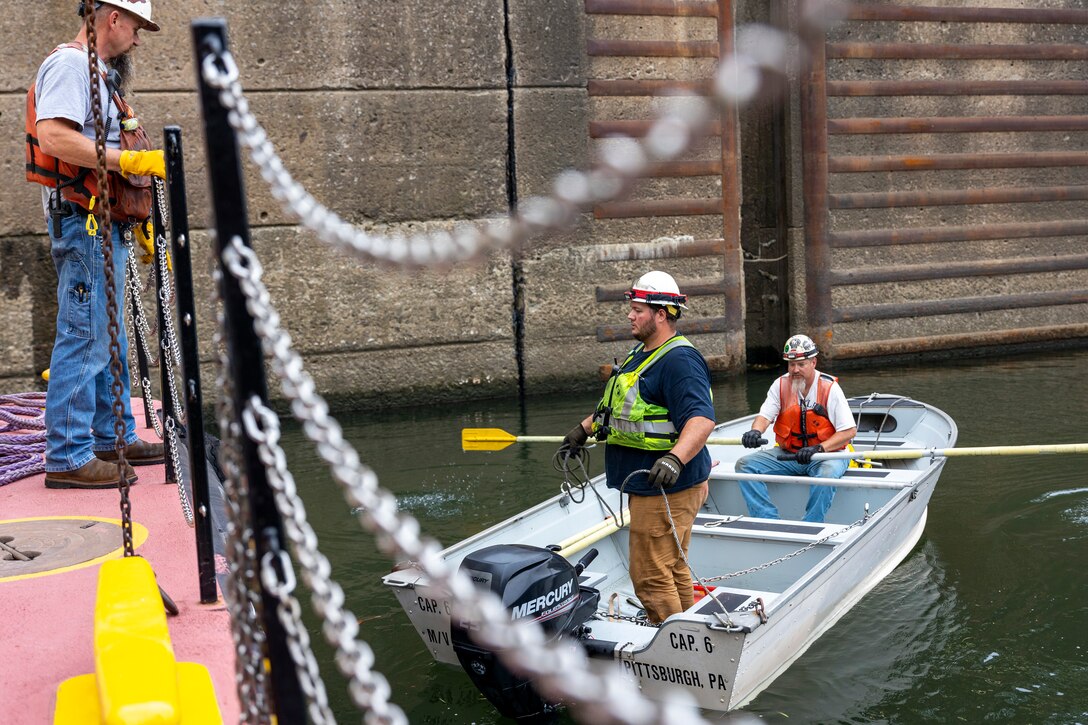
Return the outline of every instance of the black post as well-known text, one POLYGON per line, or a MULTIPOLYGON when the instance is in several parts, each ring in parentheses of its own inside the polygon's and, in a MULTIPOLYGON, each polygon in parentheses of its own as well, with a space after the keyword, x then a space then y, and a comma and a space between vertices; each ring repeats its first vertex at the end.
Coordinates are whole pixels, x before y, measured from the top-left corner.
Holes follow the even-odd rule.
MULTIPOLYGON (((149 363, 145 349, 140 343, 141 339, 139 329, 134 329, 132 339, 137 351, 138 372, 140 380, 140 396, 143 403, 144 413, 144 424, 146 428, 153 428, 152 417, 154 413, 152 402, 147 395, 143 385, 143 380, 149 380, 149 363)), ((143 311, 138 309, 139 305, 134 294, 130 294, 130 299, 133 315, 133 326, 138 328, 138 317, 143 311)))
POLYGON ((169 196, 176 303, 179 326, 179 341, 182 364, 183 397, 185 401, 192 498, 194 513, 200 599, 205 604, 214 603, 218 598, 215 576, 214 547, 202 410, 203 406, 199 364, 198 340, 192 279, 192 271, 181 134, 179 126, 169 126, 164 129, 164 142, 169 196))
MULTIPOLYGON (((179 428, 176 411, 170 394, 171 370, 167 358, 170 354, 167 338, 167 315, 171 314, 168 303, 162 299, 162 292, 166 283, 159 257, 166 254, 166 250, 156 246, 153 262, 156 282, 156 307, 158 323, 159 363, 161 390, 162 417, 165 447, 165 482, 170 483, 177 483, 179 472, 175 470, 170 451, 168 421, 172 420, 176 432, 179 428)), ((159 238, 165 238, 164 222, 157 198, 153 198, 152 209, 153 235, 157 246, 159 238)))
MULTIPOLYGON (((248 247, 250 243, 240 158, 236 136, 228 121, 228 112, 219 99, 219 91, 205 82, 202 73, 204 58, 228 50, 226 22, 220 18, 205 18, 192 22, 196 71, 205 130, 208 175, 214 215, 217 247, 221 267, 220 294, 223 304, 233 403, 237 422, 251 397, 256 396, 263 402, 267 402, 267 386, 261 343, 245 304, 245 298, 238 282, 222 265, 223 252, 235 237, 248 247)), ((284 723, 307 722, 306 709, 296 669, 288 648, 286 635, 277 615, 279 601, 262 587, 263 617, 270 667, 271 692, 278 721, 284 723)), ((242 470, 248 481, 252 514, 253 543, 257 562, 262 562, 267 553, 273 561, 281 560, 279 542, 286 541, 265 470, 259 459, 255 442, 243 434, 239 440, 242 470)))

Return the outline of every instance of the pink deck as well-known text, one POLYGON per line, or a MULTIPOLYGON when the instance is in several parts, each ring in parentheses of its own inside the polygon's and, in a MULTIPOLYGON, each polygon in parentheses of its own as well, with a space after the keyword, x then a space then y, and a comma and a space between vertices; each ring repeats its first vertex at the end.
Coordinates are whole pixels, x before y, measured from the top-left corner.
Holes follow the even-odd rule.
MULTIPOLYGON (((94 671, 92 644, 93 616, 98 570, 98 565, 55 574, 0 582, 0 721, 8 725, 39 725, 52 722, 56 688, 66 678, 94 671)), ((133 520, 147 528, 149 537, 136 551, 150 562, 160 584, 178 605, 180 615, 167 618, 177 659, 202 663, 210 669, 224 722, 238 722, 239 707, 234 682, 234 658, 228 615, 223 600, 211 605, 200 605, 194 531, 185 524, 175 485, 165 485, 164 465, 136 467, 140 479, 130 490, 133 520)), ((120 520, 119 495, 115 489, 89 491, 45 489, 44 473, 0 487, 0 520, 46 516, 94 516, 120 520)), ((132 401, 138 424, 143 422, 142 402, 132 401)), ((145 440, 157 440, 153 430, 138 431, 145 440)), ((117 557, 123 551, 118 540, 117 557)))

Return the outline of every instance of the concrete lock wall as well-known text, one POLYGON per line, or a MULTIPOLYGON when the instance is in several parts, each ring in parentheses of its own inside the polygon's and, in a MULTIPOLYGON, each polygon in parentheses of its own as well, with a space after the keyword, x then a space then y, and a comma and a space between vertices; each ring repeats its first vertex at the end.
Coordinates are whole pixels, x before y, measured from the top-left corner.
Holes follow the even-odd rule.
MULTIPOLYGON (((202 354, 204 387, 210 386, 213 324, 206 173, 188 23, 193 16, 225 16, 242 86, 290 172, 320 201, 362 229, 406 235, 504 215, 516 200, 550 192, 558 170, 587 166, 595 143, 587 137, 588 119, 603 108, 619 118, 629 100, 590 98, 586 91, 587 73, 633 78, 680 77, 700 70, 705 60, 586 59, 586 32, 637 38, 714 38, 713 20, 691 18, 667 26, 654 17, 585 17, 583 0, 408 0, 396 4, 347 2, 266 3, 253 0, 157 0, 154 12, 163 32, 144 34, 131 101, 156 140, 164 124, 183 128, 202 354)), ((599 366, 626 352, 628 341, 598 343, 596 327, 623 322, 624 304, 596 302, 596 286, 626 284, 651 267, 663 267, 682 280, 721 279, 720 265, 706 259, 604 262, 599 250, 671 236, 719 237, 720 216, 585 220, 573 231, 452 269, 409 273, 383 268, 333 250, 285 216, 250 163, 245 164, 248 218, 274 302, 322 392, 347 404, 390 405, 516 394, 519 383, 514 319, 524 324, 523 367, 528 393, 598 387, 599 366)), ((0 138, 5 205, 0 206, 0 316, 0 391, 40 388, 38 373, 48 365, 56 312, 56 284, 36 188, 23 181, 23 105, 39 62, 55 44, 71 39, 78 29, 74 0, 19 1, 19 11, 0 16, 0 32, 25 39, 7 52, 8 71, 0 83, 0 138)), ((790 258, 775 269, 781 294, 762 290, 748 305, 762 320, 778 314, 789 323, 748 325, 748 334, 763 346, 777 346, 786 327, 803 327, 804 291, 797 88, 792 87, 792 129, 785 140, 789 239, 772 239, 790 258)), ((766 162, 766 115, 758 107, 741 115, 745 249, 765 250, 775 215, 761 202, 782 179, 766 162)), ((697 197, 720 193, 720 179, 654 180, 644 188, 697 197)), ((706 296, 692 300, 696 317, 722 315, 722 297, 706 296)), ((767 20, 765 3, 737 2, 738 20, 767 20)), ((705 354, 713 355, 725 345, 719 333, 694 338, 705 354)), ((767 277, 747 268, 749 282, 767 277)), ((859 300, 884 293, 862 289, 859 300)))

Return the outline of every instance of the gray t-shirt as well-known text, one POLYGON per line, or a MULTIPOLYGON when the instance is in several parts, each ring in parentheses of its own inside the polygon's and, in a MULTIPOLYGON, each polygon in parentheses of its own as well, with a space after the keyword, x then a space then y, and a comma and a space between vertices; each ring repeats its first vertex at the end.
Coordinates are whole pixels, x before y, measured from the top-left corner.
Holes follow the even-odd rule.
MULTIPOLYGON (((39 69, 35 85, 36 117, 38 121, 62 117, 75 123, 84 136, 95 140, 94 121, 89 82, 88 59, 86 51, 78 48, 62 47, 45 59, 39 69)), ((99 88, 103 106, 103 119, 108 129, 106 145, 111 148, 120 148, 120 124, 118 118, 118 110, 109 93, 104 79, 99 74, 99 88)), ((47 212, 48 197, 51 189, 43 186, 43 211, 47 212)), ((99 59, 100 67, 105 67, 99 59)))

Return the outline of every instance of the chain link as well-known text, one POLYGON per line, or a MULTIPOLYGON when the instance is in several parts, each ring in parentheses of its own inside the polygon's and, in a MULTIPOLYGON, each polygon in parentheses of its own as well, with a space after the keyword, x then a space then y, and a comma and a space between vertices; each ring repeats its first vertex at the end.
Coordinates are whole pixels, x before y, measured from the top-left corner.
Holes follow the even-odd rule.
MULTIPOLYGON (((466 576, 442 557, 440 545, 431 538, 421 538, 419 522, 407 513, 399 513, 394 495, 380 487, 376 474, 360 461, 358 453, 343 437, 343 433, 292 346, 289 334, 280 327, 280 319, 261 280, 262 268, 254 252, 234 236, 222 253, 224 268, 238 280, 256 329, 294 414, 341 486, 349 504, 358 510, 363 526, 376 534, 379 549, 394 557, 415 560, 435 588, 447 592, 462 619, 479 623, 472 635, 479 645, 497 652, 501 660, 515 671, 529 677, 543 697, 570 703, 573 710, 596 722, 635 725, 702 722, 691 697, 681 692, 667 702, 654 702, 642 697, 636 685, 617 670, 591 672, 584 649, 563 639, 548 641, 537 623, 512 619, 495 594, 477 589, 466 576)), ((366 683, 353 680, 352 687, 368 702, 375 698, 366 683)))
MULTIPOLYGON (((225 578, 223 590, 230 616, 232 636, 235 646, 235 675, 241 707, 240 722, 257 724, 269 723, 267 682, 263 665, 265 642, 259 619, 262 605, 255 582, 255 551, 248 543, 254 541, 248 510, 248 479, 243 476, 239 461, 238 442, 239 430, 233 413, 233 386, 229 372, 229 361, 223 339, 225 321, 221 305, 217 310, 217 324, 213 336, 214 348, 218 351, 216 385, 220 393, 216 399, 216 411, 221 437, 219 462, 224 474, 224 488, 228 520, 227 533, 227 554, 229 573, 225 578)), ((213 270, 212 296, 218 302, 217 292, 221 271, 213 270)))
POLYGON ((124 556, 135 556, 132 530, 131 505, 126 467, 125 448, 124 389, 120 340, 121 329, 119 308, 115 283, 114 248, 108 174, 106 164, 106 134, 100 84, 100 62, 96 46, 95 7, 93 0, 84 0, 84 24, 87 37, 91 103, 95 136, 96 168, 98 195, 90 211, 97 219, 104 261, 110 360, 112 405, 119 486, 124 556))
MULTIPOLYGON (((164 330, 165 334, 157 357, 152 357, 149 340, 153 335, 145 312, 135 255, 130 252, 127 261, 128 272, 126 285, 134 305, 129 315, 136 332, 136 342, 142 349, 150 367, 164 365, 168 391, 163 392, 170 395, 174 416, 166 418, 166 430, 161 426, 157 415, 150 416, 153 429, 160 439, 165 442, 177 477, 177 490, 183 515, 187 524, 191 528, 195 526, 193 511, 183 482, 178 434, 174 419, 181 423, 185 422, 184 412, 175 382, 176 370, 181 368, 179 346, 173 323, 172 303, 173 299, 171 278, 165 259, 165 252, 159 252, 160 245, 165 244, 165 236, 161 234, 156 237, 156 257, 159 261, 162 283, 159 293, 159 300, 163 307, 164 330)), ((156 199, 162 219, 168 218, 167 205, 161 180, 155 179, 156 199)), ((146 401, 153 397, 151 380, 146 377, 139 377, 138 381, 146 401)))
MULTIPOLYGON (((133 304, 128 318, 133 322, 136 343, 143 351, 149 367, 156 367, 159 363, 158 359, 152 358, 150 354, 150 348, 147 341, 152 335, 143 306, 142 295, 139 282, 139 273, 134 255, 130 253, 128 259, 128 272, 127 281, 129 294, 133 304)), ((151 400, 153 396, 152 384, 150 379, 139 375, 138 368, 129 366, 133 374, 133 378, 141 388, 144 400, 151 400)), ((156 415, 150 416, 153 429, 160 440, 165 440, 165 434, 156 415)))
POLYGON ((195 528, 195 523, 193 510, 186 491, 182 474, 181 462, 179 450, 178 435, 174 418, 167 415, 165 422, 167 434, 166 439, 173 468, 177 477, 177 490, 181 507, 185 521, 190 528, 195 528))
POLYGON ((370 260, 408 268, 432 267, 476 258, 490 250, 515 246, 544 232, 565 230, 575 225, 582 213, 624 194, 651 163, 673 160, 704 132, 712 119, 711 106, 701 98, 687 98, 655 122, 642 142, 626 137, 616 138, 601 150, 602 162, 588 172, 569 170, 557 176, 552 197, 531 197, 520 201, 517 211, 507 219, 492 221, 483 228, 467 223, 458 225, 453 232, 442 231, 405 237, 373 235, 357 229, 323 205, 292 178, 250 108, 238 79, 238 69, 230 51, 206 55, 201 68, 204 81, 220 91, 220 101, 229 112, 228 119, 282 208, 327 243, 370 260))
POLYGON ((771 561, 745 569, 726 574, 711 577, 701 581, 707 583, 727 580, 764 570, 774 565, 791 559, 852 529, 860 526, 867 522, 876 512, 871 514, 867 512, 862 518, 843 528, 832 532, 816 540, 797 550, 771 561))
POLYGON ((272 552, 267 552, 262 559, 261 578, 264 589, 278 599, 277 615, 287 637, 288 650, 295 664, 301 690, 307 699, 307 710, 310 721, 319 725, 336 722, 328 704, 326 691, 310 643, 309 637, 301 618, 301 608, 296 598, 291 595, 296 585, 289 557, 281 550, 281 556, 274 558, 272 552), (283 575, 276 571, 275 561, 279 561, 283 575))
POLYGON ((166 440, 170 453, 174 472, 177 478, 177 492, 185 520, 190 528, 195 526, 192 507, 185 489, 180 462, 178 435, 176 423, 186 424, 185 409, 177 389, 176 376, 181 368, 180 349, 173 320, 173 284, 168 262, 165 233, 167 227, 168 207, 162 180, 155 178, 153 182, 156 203, 162 223, 161 228, 156 229, 155 248, 155 258, 159 272, 158 278, 161 282, 158 294, 162 311, 163 333, 159 358, 164 370, 168 390, 163 393, 170 396, 172 415, 165 417, 167 435, 166 440))
MULTIPOLYGON (((358 628, 356 615, 344 607, 345 595, 339 584, 331 578, 331 564, 319 549, 317 536, 309 523, 292 474, 287 466, 285 453, 279 444, 280 430, 278 417, 255 396, 248 403, 242 417, 247 435, 258 444, 258 454, 266 469, 267 478, 275 494, 275 502, 283 520, 284 530, 300 563, 305 581, 312 593, 312 608, 326 621, 323 629, 329 641, 336 649, 336 661, 342 673, 361 686, 352 688, 353 699, 359 693, 369 693, 369 699, 354 701, 357 706, 368 710, 367 723, 398 725, 408 722, 403 712, 388 701, 391 689, 386 679, 370 668, 375 658, 369 645, 356 639, 358 628)), ((324 696, 323 684, 319 694, 324 696)), ((301 671, 302 664, 295 660, 301 671)))

